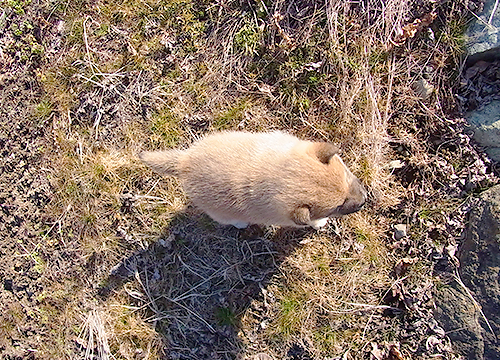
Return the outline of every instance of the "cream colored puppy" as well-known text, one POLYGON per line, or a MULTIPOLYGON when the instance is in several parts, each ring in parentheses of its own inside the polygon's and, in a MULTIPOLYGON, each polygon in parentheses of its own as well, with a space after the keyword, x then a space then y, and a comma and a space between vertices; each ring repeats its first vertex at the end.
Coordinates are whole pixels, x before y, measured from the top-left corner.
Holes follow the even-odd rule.
POLYGON ((283 132, 276 131, 265 133, 231 132, 222 132, 209 135, 194 144, 187 150, 177 150, 144 152, 139 155, 142 161, 161 174, 174 175, 180 179, 186 192, 195 205, 221 224, 229 224, 242 229, 250 224, 293 226, 309 226, 319 228, 325 225, 329 217, 352 213, 359 210, 366 201, 366 192, 362 184, 349 170, 338 155, 338 149, 329 143, 305 141, 283 132))

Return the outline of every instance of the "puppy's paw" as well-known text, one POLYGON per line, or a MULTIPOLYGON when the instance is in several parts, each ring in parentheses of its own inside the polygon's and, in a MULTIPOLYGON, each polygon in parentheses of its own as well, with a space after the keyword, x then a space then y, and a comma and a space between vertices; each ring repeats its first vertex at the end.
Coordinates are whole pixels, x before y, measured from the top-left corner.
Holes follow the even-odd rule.
POLYGON ((329 218, 320 218, 322 219, 312 220, 309 223, 310 227, 311 226, 315 229, 317 230, 325 226, 328 222, 329 218))

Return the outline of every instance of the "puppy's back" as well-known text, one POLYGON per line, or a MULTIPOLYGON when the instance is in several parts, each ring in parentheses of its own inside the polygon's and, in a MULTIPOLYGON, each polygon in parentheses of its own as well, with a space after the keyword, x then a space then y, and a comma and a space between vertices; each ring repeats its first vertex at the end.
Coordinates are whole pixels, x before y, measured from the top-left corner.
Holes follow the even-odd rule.
MULTIPOLYGON (((265 225, 278 225, 293 226, 311 224, 311 220, 321 219, 341 212, 342 206, 350 195, 352 189, 360 188, 363 193, 362 186, 347 168, 337 154, 338 150, 330 144, 305 141, 288 134, 276 131, 268 133, 226 132, 209 135, 184 151, 174 150, 141 154, 141 159, 160 173, 179 176, 184 189, 194 204, 220 223, 238 226, 249 223, 265 225)), ((359 201, 357 197, 350 208, 355 209, 355 205, 363 203, 365 197, 359 201)))
POLYGON ((304 149, 311 143, 281 132, 262 133, 226 132, 211 135, 189 148, 184 155, 179 158, 178 169, 184 188, 194 203, 213 218, 222 223, 232 223, 234 219, 251 223, 293 225, 289 215, 291 210, 290 196, 304 192, 301 172, 311 172, 307 165, 303 163, 304 149))
POLYGON ((275 163, 278 159, 284 159, 294 147, 302 141, 291 135, 277 131, 268 133, 228 132, 217 133, 208 136, 190 147, 182 158, 179 158, 179 170, 196 168, 203 171, 205 167, 210 167, 215 166, 214 170, 232 170, 248 169, 257 170, 256 165, 261 167, 266 165, 265 161, 273 159, 275 163))

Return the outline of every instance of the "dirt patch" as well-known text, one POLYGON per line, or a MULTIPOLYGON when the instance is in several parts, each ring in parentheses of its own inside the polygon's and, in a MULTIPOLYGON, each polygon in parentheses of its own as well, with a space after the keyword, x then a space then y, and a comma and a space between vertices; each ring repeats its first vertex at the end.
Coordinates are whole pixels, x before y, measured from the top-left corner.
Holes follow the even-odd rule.
POLYGON ((41 167, 44 154, 52 145, 48 118, 38 118, 34 115, 42 96, 42 90, 36 77, 36 72, 41 63, 41 55, 33 53, 31 49, 41 46, 36 36, 39 25, 31 22, 38 17, 36 9, 29 7, 20 14, 8 9, 2 13, 1 30, 2 55, 0 59, 0 145, 2 153, 0 167, 0 230, 2 234, 0 245, 0 252, 2 259, 0 266, 0 277, 2 281, 0 289, 0 351, 5 358, 29 358, 34 356, 43 338, 44 330, 37 320, 37 298, 44 290, 43 265, 48 254, 41 242, 41 235, 45 227, 43 207, 51 200, 52 192, 47 180, 47 175, 41 167), (16 26, 20 34, 16 37, 8 29, 16 26))
POLYGON ((471 204, 465 200, 496 182, 491 162, 471 144, 456 110, 451 86, 458 63, 457 49, 464 10, 449 4, 419 3, 410 7, 394 1, 384 14, 376 2, 366 9, 359 4, 296 1, 291 4, 245 3, 215 4, 172 1, 87 2, 2 1, 0 46, 1 129, 0 229, 4 238, 0 244, 0 351, 5 359, 31 358, 218 359, 248 359, 259 353, 286 359, 353 358, 399 359, 438 356, 453 359, 454 348, 433 317, 433 268, 450 260, 446 248, 456 246, 471 204), (284 129, 304 138, 342 143, 343 157, 370 189, 370 203, 362 212, 332 222, 321 232, 255 227, 242 232, 218 224, 191 208, 176 179, 155 176, 134 158, 139 150, 186 146, 206 132, 228 129, 261 130, 284 129), (406 224, 406 234, 393 238, 395 224, 406 224), (426 84, 425 98, 413 90, 412 83, 426 84))

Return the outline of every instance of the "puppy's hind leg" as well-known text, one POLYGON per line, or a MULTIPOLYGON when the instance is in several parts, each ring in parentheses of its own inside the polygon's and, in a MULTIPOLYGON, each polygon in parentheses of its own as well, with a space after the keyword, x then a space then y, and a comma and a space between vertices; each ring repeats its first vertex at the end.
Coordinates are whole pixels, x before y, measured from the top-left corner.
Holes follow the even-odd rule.
POLYGON ((229 225, 233 225, 235 227, 239 229, 243 229, 248 227, 249 223, 244 222, 236 220, 235 220, 228 223, 229 225))
POLYGON ((311 220, 309 223, 309 225, 313 227, 313 228, 317 230, 325 226, 328 222, 329 218, 320 218, 322 219, 311 220))
POLYGON ((219 223, 223 225, 231 225, 239 229, 243 229, 248 227, 249 223, 247 222, 242 221, 234 219, 229 219, 223 218, 213 214, 214 213, 206 213, 214 220, 219 223))

